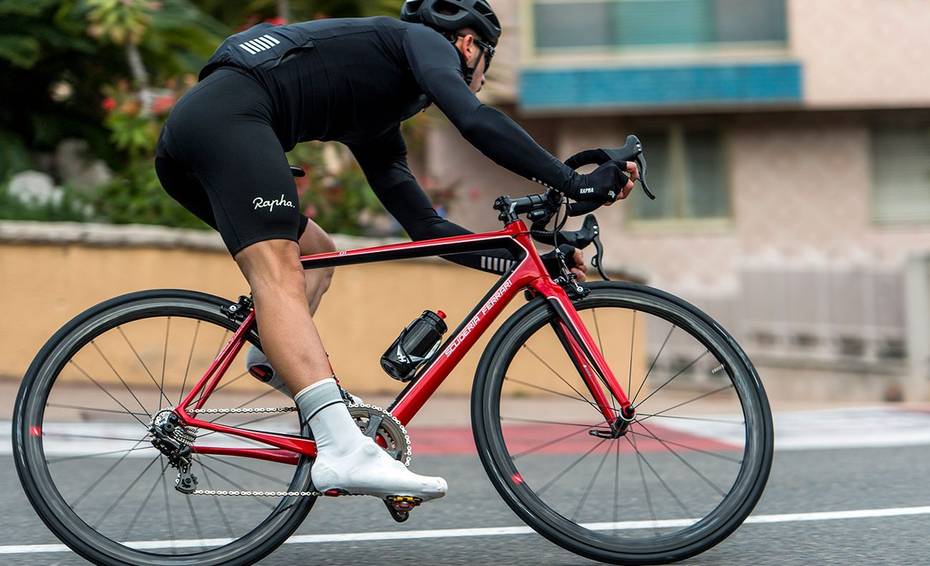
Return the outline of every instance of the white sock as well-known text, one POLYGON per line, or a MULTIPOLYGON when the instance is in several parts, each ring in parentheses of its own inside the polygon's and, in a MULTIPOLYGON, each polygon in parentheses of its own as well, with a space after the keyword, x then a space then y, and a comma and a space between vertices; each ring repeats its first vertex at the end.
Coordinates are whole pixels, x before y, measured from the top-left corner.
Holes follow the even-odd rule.
POLYGON ((350 415, 334 378, 326 378, 303 389, 293 397, 313 433, 318 453, 325 452, 340 456, 357 447, 366 438, 350 415))

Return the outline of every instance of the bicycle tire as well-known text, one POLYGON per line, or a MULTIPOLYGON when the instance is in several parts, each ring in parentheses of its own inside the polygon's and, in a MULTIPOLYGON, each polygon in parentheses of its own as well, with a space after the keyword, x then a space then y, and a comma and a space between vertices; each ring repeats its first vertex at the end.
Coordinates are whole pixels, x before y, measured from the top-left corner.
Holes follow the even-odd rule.
MULTIPOLYGON (((125 546, 97 532, 70 508, 53 480, 43 453, 42 435, 31 434, 31 430, 42 426, 46 402, 56 379, 69 358, 95 337, 120 324, 143 319, 150 315, 186 317, 221 327, 232 333, 241 325, 221 313, 221 308, 233 303, 215 296, 186 290, 153 290, 124 295, 102 303, 80 314, 59 330, 42 348, 28 369, 17 396, 13 420, 13 451, 16 468, 27 497, 41 519, 60 540, 84 558, 98 564, 151 566, 251 564, 268 555, 288 538, 302 522, 316 501, 313 497, 283 497, 266 518, 243 536, 206 551, 174 555, 159 554, 125 546)), ((311 460, 302 457, 295 467, 289 491, 309 490, 311 460)), ((258 335, 254 331, 246 337, 251 344, 259 345, 258 335)), ((309 433, 303 424, 302 434, 309 433)))
POLYGON ((655 564, 679 561, 703 552, 725 539, 744 521, 760 498, 766 483, 772 462, 773 440, 771 413, 761 381, 749 359, 730 335, 708 316, 682 299, 646 286, 620 282, 596 282, 585 286, 591 293, 574 303, 580 314, 587 309, 614 307, 633 309, 637 309, 681 327, 723 361, 742 409, 746 430, 745 447, 739 470, 730 490, 708 515, 670 535, 656 535, 652 541, 616 541, 573 522, 542 501, 521 474, 506 446, 501 419, 501 391, 513 358, 525 343, 558 316, 543 298, 534 299, 506 321, 491 340, 478 365, 472 397, 472 419, 474 436, 480 458, 493 485, 509 507, 534 530, 552 542, 570 551, 594 560, 617 564, 655 564))

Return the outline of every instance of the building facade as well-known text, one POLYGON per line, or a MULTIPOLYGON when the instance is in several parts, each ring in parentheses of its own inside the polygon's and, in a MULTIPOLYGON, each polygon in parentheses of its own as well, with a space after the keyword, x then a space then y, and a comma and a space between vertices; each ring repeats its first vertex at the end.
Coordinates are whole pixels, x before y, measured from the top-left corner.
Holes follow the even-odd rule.
MULTIPOLYGON (((905 266, 930 252, 930 3, 919 0, 495 0, 505 31, 484 98, 521 122, 536 139, 562 159, 589 147, 619 147, 629 132, 641 136, 650 165, 650 186, 659 198, 652 202, 638 189, 623 204, 599 210, 608 267, 637 273, 653 285, 686 297, 720 319, 759 360, 900 377, 916 371, 908 352, 924 350, 908 332, 909 318, 929 316, 927 312, 909 312, 908 294, 923 292, 908 283, 905 266)), ((428 175, 459 186, 449 216, 472 229, 488 229, 498 224, 489 206, 497 195, 536 192, 541 188, 491 164, 440 119, 428 143, 428 175)))

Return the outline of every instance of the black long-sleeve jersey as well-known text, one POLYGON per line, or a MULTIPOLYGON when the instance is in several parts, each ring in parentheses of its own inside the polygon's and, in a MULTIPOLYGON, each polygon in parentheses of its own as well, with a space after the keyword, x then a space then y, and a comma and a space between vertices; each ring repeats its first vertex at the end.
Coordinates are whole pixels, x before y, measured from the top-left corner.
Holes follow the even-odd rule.
MULTIPOLYGON (((386 17, 320 20, 275 27, 259 25, 227 39, 200 74, 202 79, 220 66, 231 65, 247 69, 264 87, 273 102, 272 126, 285 151, 300 142, 314 140, 343 142, 352 150, 377 196, 414 240, 470 233, 439 216, 409 170, 399 124, 433 102, 471 144, 500 166, 527 178, 556 189, 566 189, 573 171, 536 143, 521 127, 503 113, 482 103, 465 84, 461 55, 447 38, 431 28, 386 17)), ((508 266, 509 253, 490 254, 505 261, 488 261, 482 254, 460 254, 449 259, 486 271, 499 272, 508 266)))

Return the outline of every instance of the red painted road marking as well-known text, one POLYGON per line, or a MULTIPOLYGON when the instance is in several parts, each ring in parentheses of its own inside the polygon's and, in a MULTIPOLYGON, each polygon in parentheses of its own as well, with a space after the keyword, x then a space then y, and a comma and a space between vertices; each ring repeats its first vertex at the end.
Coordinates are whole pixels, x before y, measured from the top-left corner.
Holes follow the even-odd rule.
MULTIPOLYGON (((568 425, 514 425, 504 427, 504 436, 508 450, 512 454, 532 450, 534 454, 583 454, 603 439, 588 435, 588 428, 568 425), (544 445, 562 437, 567 437, 548 446, 544 445)), ((471 429, 467 427, 430 427, 426 428, 411 428, 410 433, 415 455, 459 455, 475 453, 475 444, 471 429)), ((649 431, 677 452, 684 452, 690 449, 716 452, 741 450, 741 446, 662 427, 651 425, 649 431)), ((649 453, 670 451, 661 442, 648 436, 645 431, 638 427, 637 435, 630 437, 640 452, 649 453)), ((621 453, 634 453, 630 442, 622 438, 618 439, 621 453)))

